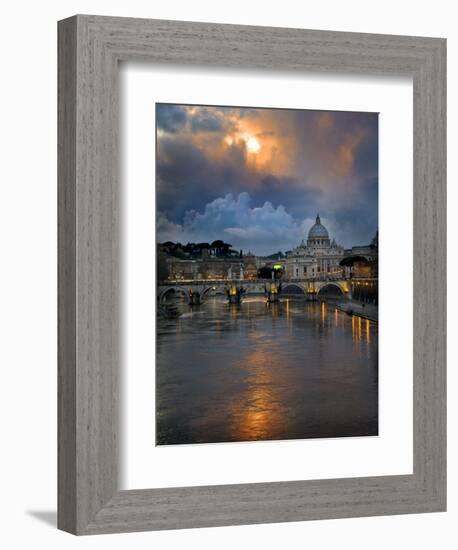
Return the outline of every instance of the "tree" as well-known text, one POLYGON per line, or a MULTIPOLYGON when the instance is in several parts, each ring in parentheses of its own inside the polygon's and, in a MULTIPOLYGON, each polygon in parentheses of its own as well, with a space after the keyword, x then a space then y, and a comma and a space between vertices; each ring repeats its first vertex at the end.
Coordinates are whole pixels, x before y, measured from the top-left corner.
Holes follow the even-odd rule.
POLYGON ((158 251, 157 256, 157 277, 158 281, 166 281, 169 275, 169 270, 168 265, 166 261, 166 256, 162 252, 158 251))
POLYGON ((272 279, 272 268, 267 266, 262 266, 264 267, 259 268, 257 274, 258 272, 258 278, 265 279, 272 279))

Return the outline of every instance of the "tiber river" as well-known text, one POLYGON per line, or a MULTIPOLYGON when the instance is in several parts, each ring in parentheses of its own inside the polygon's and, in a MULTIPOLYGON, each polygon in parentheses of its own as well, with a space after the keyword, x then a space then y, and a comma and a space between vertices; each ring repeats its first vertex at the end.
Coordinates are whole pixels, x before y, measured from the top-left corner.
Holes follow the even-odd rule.
POLYGON ((283 298, 280 304, 266 304, 265 299, 246 297, 241 305, 230 305, 222 298, 210 298, 202 305, 192 309, 183 303, 179 306, 183 314, 177 319, 158 319, 156 386, 156 420, 158 445, 353 436, 378 435, 378 354, 377 325, 367 320, 340 312, 332 302, 318 303, 283 298))

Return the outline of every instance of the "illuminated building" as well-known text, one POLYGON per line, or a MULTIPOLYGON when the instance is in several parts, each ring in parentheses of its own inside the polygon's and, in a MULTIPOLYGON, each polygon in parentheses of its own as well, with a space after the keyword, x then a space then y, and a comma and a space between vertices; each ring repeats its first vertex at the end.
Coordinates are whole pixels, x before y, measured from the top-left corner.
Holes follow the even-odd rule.
POLYGON ((289 253, 283 262, 285 270, 285 277, 288 279, 317 279, 315 280, 338 278, 342 276, 342 269, 340 262, 344 256, 344 248, 336 243, 334 239, 330 239, 328 231, 321 221, 318 213, 315 223, 310 229, 308 233, 307 240, 303 240, 300 245, 289 253))

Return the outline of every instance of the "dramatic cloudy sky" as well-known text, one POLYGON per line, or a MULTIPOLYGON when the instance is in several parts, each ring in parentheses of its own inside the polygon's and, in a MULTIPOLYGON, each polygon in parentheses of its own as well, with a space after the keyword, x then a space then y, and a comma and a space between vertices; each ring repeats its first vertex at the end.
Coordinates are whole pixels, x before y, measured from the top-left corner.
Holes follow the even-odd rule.
POLYGON ((370 113, 289 110, 156 104, 157 143, 156 170, 157 194, 157 241, 206 242, 221 239, 232 244, 235 248, 260 254, 268 254, 293 248, 305 237, 318 211, 331 236, 346 247, 370 242, 376 231, 378 222, 378 115, 370 113))

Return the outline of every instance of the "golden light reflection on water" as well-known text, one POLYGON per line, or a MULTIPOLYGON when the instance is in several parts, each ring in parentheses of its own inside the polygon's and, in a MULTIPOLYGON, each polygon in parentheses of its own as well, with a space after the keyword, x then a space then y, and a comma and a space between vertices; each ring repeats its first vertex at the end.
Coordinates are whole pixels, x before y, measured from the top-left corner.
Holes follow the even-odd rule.
POLYGON ((368 345, 372 344, 371 343, 371 334, 372 328, 370 320, 355 316, 352 316, 351 322, 352 330, 352 341, 359 346, 363 342, 368 345), (364 324, 364 329, 362 328, 364 324))
POLYGON ((233 401, 230 408, 231 428, 231 438, 242 441, 266 439, 271 436, 277 426, 284 426, 285 419, 284 406, 281 396, 281 388, 285 381, 286 373, 281 367, 281 362, 273 351, 267 349, 255 351, 247 355, 240 367, 247 372, 247 388, 241 398, 233 401))
MULTIPOLYGON (((372 322, 368 319, 364 319, 355 315, 351 315, 351 334, 353 343, 358 344, 364 342, 370 345, 371 341, 371 333, 373 329, 372 322)), ((322 301, 320 308, 320 319, 322 328, 328 327, 329 330, 332 325, 331 322, 332 317, 330 312, 327 311, 327 305, 322 301), (329 318, 330 323, 326 325, 326 318, 329 312, 329 318)), ((334 327, 336 328, 340 327, 339 323, 343 323, 342 327, 345 327, 346 319, 345 315, 342 314, 336 306, 334 309, 334 327)), ((285 309, 287 318, 289 317, 289 312, 285 309)))
MULTIPOLYGON (((246 355, 237 367, 246 373, 246 389, 239 394, 237 399, 231 400, 229 412, 230 422, 230 440, 241 441, 249 441, 270 439, 275 438, 275 434, 285 430, 285 423, 289 417, 288 404, 283 389, 289 385, 289 371, 285 364, 284 350, 276 350, 275 342, 263 342, 263 335, 258 333, 249 335, 257 349, 246 355)), ((353 343, 361 349, 361 343, 370 344, 372 327, 369 320, 364 320, 360 317, 352 316, 351 321, 353 343)), ((281 310, 277 304, 265 304, 273 319, 280 315, 288 318, 293 315, 290 301, 285 301, 281 310)), ((324 327, 326 323, 327 306, 323 303, 320 307, 320 320, 324 327)), ((338 327, 341 313, 335 307, 334 312, 334 326, 338 327)), ((341 318, 344 323, 346 318, 341 318)))
POLYGON ((237 313, 238 305, 236 304, 230 304, 230 316, 232 320, 236 320, 237 318, 237 313))
POLYGON ((361 342, 362 338, 362 321, 361 317, 357 317, 352 315, 352 341, 359 346, 361 342))
POLYGON ((270 308, 271 314, 273 319, 274 319, 278 318, 279 314, 279 304, 277 303, 270 303, 268 307, 270 308))

